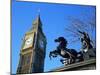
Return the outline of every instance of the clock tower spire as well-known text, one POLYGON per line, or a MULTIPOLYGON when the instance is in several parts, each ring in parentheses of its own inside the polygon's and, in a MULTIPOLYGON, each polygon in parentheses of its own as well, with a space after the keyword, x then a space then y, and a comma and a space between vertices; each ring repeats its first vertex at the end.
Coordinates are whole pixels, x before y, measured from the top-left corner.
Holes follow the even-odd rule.
POLYGON ((30 73, 28 74, 33 73, 39 73, 44 71, 44 63, 46 50, 46 46, 47 42, 46 43, 46 38, 42 30, 42 23, 40 17, 40 16, 39 14, 35 20, 34 20, 32 24, 32 28, 27 32, 26 33, 24 37, 23 43, 20 51, 20 58, 17 70, 18 75, 19 74, 23 74, 30 73))

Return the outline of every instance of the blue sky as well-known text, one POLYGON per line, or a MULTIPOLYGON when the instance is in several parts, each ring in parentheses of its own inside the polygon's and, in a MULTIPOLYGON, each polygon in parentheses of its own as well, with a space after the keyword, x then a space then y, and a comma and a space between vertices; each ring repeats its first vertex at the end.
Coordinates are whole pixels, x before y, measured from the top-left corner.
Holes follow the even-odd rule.
MULTIPOLYGON (((40 16, 43 26, 42 24, 43 31, 46 36, 47 40, 47 45, 46 52, 45 65, 44 70, 47 71, 51 70, 52 69, 57 67, 62 66, 62 65, 59 60, 61 57, 58 56, 58 58, 53 58, 55 59, 50 60, 48 56, 50 51, 56 49, 57 44, 54 41, 54 39, 60 36, 64 36, 70 43, 70 38, 66 36, 69 33, 65 31, 65 27, 66 27, 71 24, 70 23, 69 20, 66 19, 70 16, 72 16, 78 18, 78 19, 87 20, 92 17, 90 16, 94 14, 95 14, 95 6, 87 6, 79 5, 63 4, 55 4, 43 3, 27 2, 21 2, 17 1, 17 2, 14 0, 12 0, 12 16, 11 14, 12 18, 12 73, 16 73, 16 71, 19 61, 19 55, 21 47, 22 41, 22 39, 25 33, 26 32, 32 27, 32 23, 35 19, 39 13, 38 14, 38 10, 40 10, 40 16), (86 18, 87 17, 89 18, 86 18)), ((78 43, 69 44, 71 43, 68 44, 68 48, 73 48, 77 50, 78 52, 81 47, 80 44, 80 42, 76 42, 78 43)))

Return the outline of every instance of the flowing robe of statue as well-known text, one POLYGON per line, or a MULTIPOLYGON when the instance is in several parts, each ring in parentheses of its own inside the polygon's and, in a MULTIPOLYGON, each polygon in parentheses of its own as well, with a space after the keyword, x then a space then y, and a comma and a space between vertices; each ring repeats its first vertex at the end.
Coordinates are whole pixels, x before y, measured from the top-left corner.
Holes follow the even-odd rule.
POLYGON ((91 57, 95 57, 96 55, 95 50, 91 44, 91 41, 89 35, 85 32, 78 31, 80 32, 78 33, 81 33, 81 38, 82 46, 81 50, 83 55, 84 60, 89 59, 91 57))

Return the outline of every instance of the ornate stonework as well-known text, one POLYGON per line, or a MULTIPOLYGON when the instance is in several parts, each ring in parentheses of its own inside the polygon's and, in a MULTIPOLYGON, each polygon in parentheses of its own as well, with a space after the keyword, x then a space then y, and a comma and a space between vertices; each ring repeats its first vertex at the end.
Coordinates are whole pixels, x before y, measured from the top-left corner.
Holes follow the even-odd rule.
POLYGON ((47 41, 46 43, 46 38, 42 30, 42 23, 40 19, 40 16, 38 16, 34 22, 33 20, 33 25, 31 29, 27 32, 26 33, 24 37, 23 43, 21 49, 20 54, 20 58, 17 70, 17 74, 23 74, 30 73, 28 74, 32 73, 43 72, 44 70, 44 62, 46 49, 46 45, 47 41))

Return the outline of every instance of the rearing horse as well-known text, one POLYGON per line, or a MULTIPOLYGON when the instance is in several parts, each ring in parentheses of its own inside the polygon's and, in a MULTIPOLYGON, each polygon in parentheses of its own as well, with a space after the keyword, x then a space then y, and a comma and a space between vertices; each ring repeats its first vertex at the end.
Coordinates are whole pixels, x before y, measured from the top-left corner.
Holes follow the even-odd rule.
MULTIPOLYGON (((77 58, 77 56, 78 52, 76 50, 72 49, 67 49, 66 47, 66 50, 57 50, 51 51, 49 55, 49 56, 51 60, 51 55, 53 57, 57 57, 57 55, 60 55, 61 57, 69 59, 69 62, 68 60, 69 64, 74 63, 77 58)), ((64 60, 61 60, 62 63, 64 60)))
MULTIPOLYGON (((74 49, 70 49, 66 48, 67 41, 66 41, 64 37, 59 37, 59 38, 55 40, 55 42, 59 42, 60 43, 58 47, 57 46, 57 50, 51 51, 49 55, 49 56, 51 60, 51 55, 53 57, 57 57, 57 55, 59 55, 64 58, 66 58, 70 61, 68 61, 69 64, 74 63, 77 58, 81 58, 81 53, 79 57, 77 57, 79 53, 74 49)), ((61 60, 62 64, 63 62, 64 61, 66 60, 61 60)))

